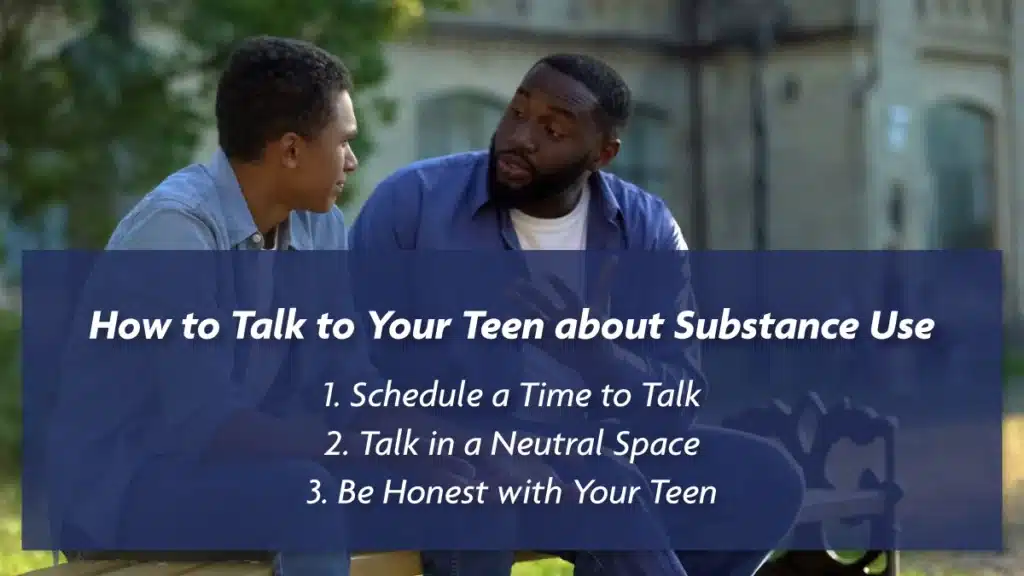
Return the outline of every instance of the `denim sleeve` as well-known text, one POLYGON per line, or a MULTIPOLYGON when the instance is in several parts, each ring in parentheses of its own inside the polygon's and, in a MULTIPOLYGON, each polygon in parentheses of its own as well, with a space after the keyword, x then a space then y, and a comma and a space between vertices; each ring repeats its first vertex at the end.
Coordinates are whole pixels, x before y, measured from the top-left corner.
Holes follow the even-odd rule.
POLYGON ((333 318, 351 318, 359 325, 353 336, 341 343, 329 339, 312 341, 306 345, 317 348, 315 356, 326 359, 323 378, 305 389, 305 405, 311 411, 324 412, 325 420, 334 428, 345 428, 352 417, 354 411, 350 406, 354 398, 353 385, 364 381, 370 389, 382 386, 383 381, 372 362, 365 315, 356 307, 355 300, 359 274, 354 265, 353 258, 356 254, 349 243, 343 216, 340 210, 335 210, 330 221, 330 230, 317 245, 318 249, 343 251, 335 261, 338 267, 319 277, 316 281, 325 284, 321 297, 323 301, 319 309, 329 314, 333 318), (331 396, 339 401, 341 408, 325 408, 323 381, 338 382, 331 396))
MULTIPOLYGON (((412 293, 416 286, 415 273, 410 265, 415 262, 407 251, 415 249, 416 216, 423 186, 414 173, 400 172, 382 181, 367 201, 353 225, 350 235, 350 259, 356 312, 366 320, 371 310, 394 310, 397 317, 415 317, 412 293), (395 295, 402 288, 401 301, 396 301, 395 295)), ((411 357, 426 348, 405 346, 402 341, 373 340, 369 343, 371 360, 378 369, 400 382, 409 375, 405 372, 423 365, 411 357)))
POLYGON ((225 329, 230 330, 230 313, 220 306, 217 299, 221 275, 229 261, 230 252, 217 250, 212 228, 197 215, 172 206, 132 215, 122 225, 93 269, 87 292, 98 302, 116 302, 121 316, 173 318, 174 322, 166 337, 157 344, 140 341, 129 346, 96 346, 104 353, 93 361, 105 361, 111 383, 132 379, 123 374, 146 377, 121 385, 150 386, 155 390, 157 415, 175 448, 191 453, 203 453, 221 425, 242 406, 232 383, 233 350, 231 337, 205 341, 184 339, 180 320, 190 313, 200 317, 217 318, 225 329), (131 267, 143 255, 127 254, 123 251, 146 251, 145 274, 131 274, 131 267))
MULTIPOLYGON (((681 342, 669 336, 659 339, 649 339, 641 342, 607 343, 602 362, 595 362, 588 377, 600 381, 633 382, 637 387, 644 382, 658 382, 673 386, 683 380, 692 379, 695 387, 706 392, 706 381, 701 368, 701 354, 698 342, 681 342)), ((696 310, 696 301, 691 280, 690 253, 677 223, 665 206, 651 214, 653 238, 647 249, 674 255, 670 258, 658 259, 659 264, 666 264, 664 269, 659 269, 657 282, 644 282, 639 294, 632 293, 631 298, 643 297, 643 310, 660 312, 671 320, 682 310, 696 310)), ((696 411, 688 409, 680 416, 687 425, 692 423, 696 411)), ((641 410, 633 415, 643 415, 641 410)), ((642 401, 634 406, 643 406, 642 401)))
MULTIPOLYGON (((667 308, 677 313, 686 310, 699 314, 698 305, 691 277, 690 253, 680 228, 674 217, 665 209, 656 239, 656 250, 671 251, 678 253, 678 269, 672 274, 667 274, 669 281, 665 284, 671 288, 665 296, 666 301, 672 299, 672 306, 667 308)), ((662 344, 665 356, 679 359, 675 364, 674 370, 666 370, 664 382, 677 382, 683 379, 693 379, 697 387, 706 390, 707 383, 702 370, 700 343, 696 338, 691 342, 680 342, 673 339, 665 339, 662 344)))
POLYGON ((392 250, 415 249, 416 223, 416 215, 419 211, 422 197, 422 183, 414 172, 403 171, 392 175, 378 184, 363 206, 349 233, 349 243, 352 250, 364 253, 385 253, 392 250))
MULTIPOLYGON (((654 291, 662 309, 672 311, 676 314, 685 310, 698 311, 696 299, 691 278, 690 252, 677 222, 666 206, 662 208, 655 221, 655 251, 674 252, 678 255, 673 270, 665 270, 662 289, 654 291)), ((699 341, 681 342, 673 338, 664 338, 655 342, 652 357, 648 364, 647 376, 654 382, 662 382, 668 385, 692 378, 695 387, 701 389, 707 395, 707 382, 701 366, 701 353, 699 341)), ((683 418, 690 425, 697 414, 692 409, 684 412, 683 418)))
POLYGON ((197 216, 182 209, 168 206, 139 213, 127 219, 111 239, 107 246, 107 250, 173 250, 177 251, 200 250, 216 250, 216 245, 211 228, 197 216))

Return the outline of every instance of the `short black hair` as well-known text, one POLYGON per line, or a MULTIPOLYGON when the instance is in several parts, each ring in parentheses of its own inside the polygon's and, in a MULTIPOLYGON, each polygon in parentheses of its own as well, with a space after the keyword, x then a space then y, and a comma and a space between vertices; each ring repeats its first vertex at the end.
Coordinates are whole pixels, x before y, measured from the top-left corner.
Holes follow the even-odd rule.
POLYGON ((608 124, 606 128, 614 136, 626 127, 632 113, 632 97, 630 89, 619 73, 606 63, 594 57, 582 54, 562 53, 547 56, 537 63, 544 64, 572 78, 588 88, 596 98, 608 124))
POLYGON ((229 158, 245 161, 257 161, 267 143, 291 131, 307 139, 317 136, 330 120, 338 93, 353 88, 350 73, 340 59, 313 44, 297 40, 266 36, 247 38, 235 48, 219 81, 215 104, 216 122, 220 147, 229 158))

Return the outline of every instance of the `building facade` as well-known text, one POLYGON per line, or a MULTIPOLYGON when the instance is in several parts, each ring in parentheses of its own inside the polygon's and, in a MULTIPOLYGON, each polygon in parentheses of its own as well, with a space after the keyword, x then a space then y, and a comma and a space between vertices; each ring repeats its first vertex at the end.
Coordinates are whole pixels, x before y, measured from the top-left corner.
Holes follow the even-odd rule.
MULTIPOLYGON (((1024 1, 1004 0, 473 0, 467 13, 429 15, 429 26, 415 38, 387 46, 392 74, 380 91, 398 103, 395 122, 377 129, 378 151, 360 169, 361 194, 403 164, 425 157, 486 147, 499 117, 523 74, 542 56, 557 51, 586 51, 615 65, 633 89, 637 108, 612 170, 666 199, 693 247, 746 250, 755 246, 755 166, 764 161, 768 249, 845 249, 994 247, 1003 250, 1009 310, 1019 317, 1024 309, 1024 162, 1014 161, 1024 144, 1024 1), (758 68, 743 41, 750 38, 765 11, 785 13, 758 68), (760 70, 760 95, 751 85, 760 70), (753 122, 756 110, 763 110, 764 122, 753 122)), ((59 213, 41 243, 11 227, 4 231, 7 247, 59 246, 59 213)), ((216 143, 212 130, 197 156, 206 159, 216 143)), ((362 199, 353 199, 349 211, 357 212, 362 199)))
MULTIPOLYGON (((1004 250, 1008 299, 1018 313, 1024 279, 1024 250, 1019 229, 1024 218, 1024 164, 1013 160, 1024 139, 1024 4, 1010 0, 787 0, 785 20, 763 62, 763 98, 768 200, 768 247, 775 249, 994 248, 1004 250)), ((470 14, 432 16, 427 32, 413 40, 389 47, 393 73, 383 91, 400 104, 396 122, 379 131, 379 150, 363 169, 364 191, 396 168, 414 159, 486 146, 500 114, 522 76, 537 59, 554 51, 586 51, 607 60, 621 72, 634 91, 638 109, 613 170, 666 198, 695 247, 746 250, 754 246, 753 169, 756 150, 750 51, 739 43, 769 0, 475 0, 470 14)))

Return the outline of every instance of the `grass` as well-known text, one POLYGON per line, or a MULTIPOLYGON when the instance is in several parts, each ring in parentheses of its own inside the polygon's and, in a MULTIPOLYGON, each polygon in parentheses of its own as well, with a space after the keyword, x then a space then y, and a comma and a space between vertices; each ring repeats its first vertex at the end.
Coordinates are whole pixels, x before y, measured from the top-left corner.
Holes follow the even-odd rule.
POLYGON ((512 576, 571 576, 573 572, 573 568, 571 564, 559 559, 547 559, 517 564, 513 569, 512 576))
POLYGON ((1004 357, 1003 367, 1004 381, 1008 384, 1013 383, 1024 377, 1024 354, 1006 354, 1004 357))
POLYGON ((41 552, 21 552, 20 495, 16 482, 0 483, 0 576, 10 576, 22 574, 26 572, 48 566, 52 564, 52 558, 49 553, 41 552))

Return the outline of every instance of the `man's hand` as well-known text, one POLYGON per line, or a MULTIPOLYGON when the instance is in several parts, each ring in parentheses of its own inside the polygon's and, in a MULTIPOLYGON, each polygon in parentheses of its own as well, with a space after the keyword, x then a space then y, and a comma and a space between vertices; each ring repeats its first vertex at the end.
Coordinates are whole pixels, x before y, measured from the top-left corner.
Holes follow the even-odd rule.
POLYGON ((577 318, 581 315, 583 308, 589 308, 592 316, 604 318, 610 315, 610 302, 611 290, 618 261, 617 257, 611 256, 603 265, 594 290, 589 291, 590 296, 586 301, 567 286, 563 280, 556 275, 548 275, 547 280, 563 302, 561 306, 556 305, 545 293, 532 283, 522 280, 513 287, 513 295, 531 311, 536 317, 553 321, 569 317, 577 318))
MULTIPOLYGON (((556 304, 535 284, 524 281, 517 282, 512 289, 512 296, 522 304, 531 316, 542 319, 546 325, 552 325, 565 318, 581 318, 584 308, 589 308, 589 315, 602 321, 610 316, 611 291, 618 260, 612 255, 603 265, 596 285, 586 300, 568 287, 562 279, 554 275, 548 276, 548 283, 562 301, 561 305, 556 304)), ((580 363, 585 361, 586 351, 593 351, 594 347, 588 344, 601 345, 600 337, 593 341, 567 340, 563 341, 552 337, 546 337, 540 340, 529 340, 529 344, 536 346, 549 355, 567 366, 578 370, 580 363)))

